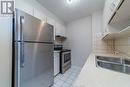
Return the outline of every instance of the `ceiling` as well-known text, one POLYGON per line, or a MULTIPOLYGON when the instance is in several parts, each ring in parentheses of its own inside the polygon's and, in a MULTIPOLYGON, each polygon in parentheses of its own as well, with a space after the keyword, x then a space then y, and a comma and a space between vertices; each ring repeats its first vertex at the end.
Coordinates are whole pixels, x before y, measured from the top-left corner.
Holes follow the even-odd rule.
POLYGON ((103 9, 105 0, 72 0, 75 2, 69 3, 71 4, 67 3, 67 0, 36 0, 39 2, 46 8, 58 17, 63 21, 66 23, 73 21, 77 19, 91 15, 93 12, 103 9))

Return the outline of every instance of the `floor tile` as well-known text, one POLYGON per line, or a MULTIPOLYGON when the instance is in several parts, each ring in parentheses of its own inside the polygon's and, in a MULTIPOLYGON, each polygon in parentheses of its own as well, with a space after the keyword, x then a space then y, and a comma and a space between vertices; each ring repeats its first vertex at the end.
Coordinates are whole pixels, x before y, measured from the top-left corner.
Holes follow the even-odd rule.
POLYGON ((64 85, 64 81, 60 80, 56 83, 54 84, 61 87, 62 85, 63 83, 64 85))
POLYGON ((80 72, 80 69, 76 67, 71 67, 70 69, 63 74, 60 74, 55 77, 54 81, 55 85, 54 83, 53 87, 72 87, 72 85, 76 80, 76 79, 78 76, 80 72))
POLYGON ((65 83, 61 86, 64 87, 70 87, 72 85, 65 83))

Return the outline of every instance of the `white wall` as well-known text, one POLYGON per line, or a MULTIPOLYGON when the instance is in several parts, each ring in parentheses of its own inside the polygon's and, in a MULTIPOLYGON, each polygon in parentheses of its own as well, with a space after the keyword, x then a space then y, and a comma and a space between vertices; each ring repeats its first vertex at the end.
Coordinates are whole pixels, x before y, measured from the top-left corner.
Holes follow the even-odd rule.
POLYGON ((0 87, 11 87, 11 68, 12 70, 11 66, 12 64, 11 60, 12 62, 11 58, 12 58, 11 51, 12 45, 11 47, 12 42, 11 39, 12 35, 11 31, 12 33, 11 28, 12 30, 12 23, 11 19, 13 18, 9 17, 4 17, 0 16, 0 87))
POLYGON ((72 66, 82 67, 86 61, 88 56, 92 51, 92 42, 93 44, 93 48, 94 46, 95 38, 98 34, 99 36, 101 35, 103 31, 102 12, 103 11, 99 11, 92 14, 92 15, 85 18, 80 19, 73 22, 69 24, 68 25, 66 30, 67 40, 64 44, 65 47, 71 49, 72 51, 72 66))
POLYGON ((65 43, 65 47, 66 47, 72 50, 72 66, 82 67, 87 59, 87 58, 90 53, 92 49, 92 29, 91 27, 92 23, 91 19, 92 20, 91 16, 87 17, 82 19, 80 19, 69 24, 68 24, 66 32, 67 37, 67 41, 65 43))
POLYGON ((103 16, 101 15, 103 15, 102 11, 99 11, 92 14, 92 25, 93 35, 97 33, 103 33, 103 16))
POLYGON ((96 47, 95 46, 97 45, 95 45, 97 41, 96 42, 97 39, 95 38, 101 37, 101 36, 103 32, 103 12, 101 11, 99 11, 92 14, 92 29, 93 43, 93 51, 96 47))

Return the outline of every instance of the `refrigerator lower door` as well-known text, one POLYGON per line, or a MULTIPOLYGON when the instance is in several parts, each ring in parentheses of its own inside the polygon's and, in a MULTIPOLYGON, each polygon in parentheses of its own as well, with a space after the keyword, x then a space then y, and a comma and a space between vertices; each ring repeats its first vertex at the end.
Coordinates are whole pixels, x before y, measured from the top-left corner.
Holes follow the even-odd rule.
MULTIPOLYGON (((53 75, 54 71, 53 66, 53 44, 36 43, 23 43, 23 47, 24 51, 20 51, 24 53, 23 54, 23 56, 22 53, 19 54, 22 55, 22 56, 18 56, 20 57, 18 61, 19 61, 17 66, 19 67, 18 70, 18 77, 19 83, 18 81, 19 87, 48 87, 53 84, 53 78, 54 80, 53 75)), ((20 44, 19 48, 21 46, 20 44)))

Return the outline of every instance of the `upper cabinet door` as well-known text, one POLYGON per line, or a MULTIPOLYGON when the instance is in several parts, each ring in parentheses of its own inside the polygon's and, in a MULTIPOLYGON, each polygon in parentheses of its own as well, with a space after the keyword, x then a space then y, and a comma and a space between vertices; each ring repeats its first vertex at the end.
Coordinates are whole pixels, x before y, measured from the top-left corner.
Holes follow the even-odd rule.
POLYGON ((104 10, 103 17, 103 21, 104 25, 103 23, 104 27, 104 32, 105 32, 108 31, 107 32, 110 30, 105 30, 108 28, 108 25, 112 17, 115 13, 119 7, 123 0, 106 0, 104 10))
POLYGON ((63 26, 61 26, 61 34, 62 36, 66 36, 65 33, 65 27, 63 26))
POLYGON ((34 10, 34 17, 38 18, 39 19, 45 21, 46 20, 45 16, 42 12, 37 10, 37 9, 34 8, 33 12, 34 10))
POLYGON ((114 14, 118 9, 123 0, 107 0, 105 4, 104 11, 104 20, 106 20, 106 23, 109 23, 110 20, 114 14))
POLYGON ((122 4, 120 4, 119 9, 116 11, 116 14, 112 18, 110 22, 110 24, 119 24, 119 25, 123 26, 123 25, 126 26, 125 29, 127 26, 130 26, 130 12, 129 12, 129 8, 130 8, 130 0, 125 0, 122 2, 122 4), (127 25, 127 26, 126 25, 127 25))
POLYGON ((25 1, 21 0, 15 0, 15 7, 31 15, 33 15, 33 7, 32 6, 27 4, 25 1))
POLYGON ((58 35, 65 36, 65 29, 64 25, 57 23, 56 24, 56 29, 55 33, 57 34, 54 35, 58 35))
POLYGON ((53 24, 54 31, 53 33, 54 37, 54 41, 55 39, 56 32, 55 34, 56 30, 56 21, 49 17, 46 18, 47 23, 51 24, 52 26, 53 24))

